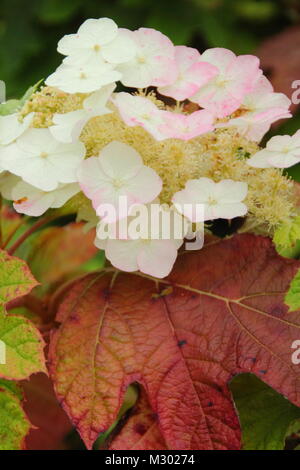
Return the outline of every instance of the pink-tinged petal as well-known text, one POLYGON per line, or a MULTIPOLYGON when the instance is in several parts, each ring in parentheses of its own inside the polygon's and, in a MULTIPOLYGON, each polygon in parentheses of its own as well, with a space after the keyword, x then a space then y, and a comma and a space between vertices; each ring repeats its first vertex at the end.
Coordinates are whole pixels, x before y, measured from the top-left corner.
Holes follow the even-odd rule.
POLYGON ((176 244, 171 240, 147 240, 140 249, 138 253, 137 260, 138 267, 140 271, 146 274, 159 278, 164 278, 170 273, 175 262, 177 257, 177 251, 176 244))
POLYGON ((105 251, 105 254, 108 260, 117 268, 124 271, 129 272, 137 271, 139 268, 137 262, 137 256, 140 249, 141 241, 139 240, 107 240, 105 251))
POLYGON ((164 124, 159 127, 159 129, 163 135, 167 138, 175 138, 183 140, 189 140, 196 137, 208 132, 212 131, 214 129, 213 125, 214 119, 213 115, 207 111, 201 110, 193 113, 194 114, 188 115, 178 114, 170 112, 166 112, 163 114, 164 124))
POLYGON ((135 177, 130 180, 128 180, 128 184, 126 189, 127 193, 131 200, 130 202, 133 204, 138 203, 145 204, 153 201, 160 193, 162 189, 162 180, 158 175, 151 167, 143 166, 135 177))
POLYGON ((100 163, 103 171, 109 178, 118 179, 128 179, 133 177, 137 175, 143 165, 142 159, 138 152, 133 148, 123 143, 117 141, 113 141, 104 148, 102 150, 100 153, 100 163))
POLYGON ((259 60, 257 57, 249 55, 242 55, 238 56, 228 71, 226 75, 227 79, 231 82, 227 89, 237 100, 243 100, 247 93, 250 93, 253 89, 256 83, 258 78, 262 75, 262 71, 259 68, 259 60))
POLYGON ((228 87, 224 85, 218 85, 215 77, 208 84, 203 86, 195 95, 190 98, 191 101, 197 103, 197 104, 213 113, 215 117, 222 118, 230 115, 240 107, 242 103, 242 98, 238 99, 234 96, 228 91, 228 87))
POLYGON ((207 50, 202 53, 201 58, 202 61, 208 62, 214 65, 222 72, 224 72, 229 68, 236 58, 236 55, 231 51, 225 48, 212 48, 207 50))
POLYGON ((150 86, 164 86, 173 82, 176 78, 178 71, 175 59, 175 49, 171 41, 163 34, 153 29, 145 28, 141 28, 132 34, 137 47, 137 52, 134 59, 118 66, 118 70, 122 73, 122 83, 126 86, 130 87, 143 88, 150 86))
POLYGON ((79 166, 77 172, 77 177, 81 188, 84 193, 88 198, 93 199, 96 192, 101 188, 105 189, 108 181, 109 181, 108 177, 105 174, 102 169, 99 158, 95 157, 90 157, 82 162, 79 166))
POLYGON ((158 91, 163 95, 171 97, 179 101, 183 101, 189 98, 195 94, 199 89, 201 87, 210 81, 214 77, 218 74, 218 69, 214 66, 208 63, 204 62, 198 62, 191 65, 190 68, 183 72, 181 74, 174 83, 168 86, 164 87, 160 87, 158 91))
POLYGON ((53 202, 54 198, 50 191, 50 193, 44 193, 40 195, 36 195, 36 197, 29 198, 25 197, 17 201, 15 201, 13 205, 16 212, 30 216, 34 217, 38 217, 45 213, 51 206, 53 202))

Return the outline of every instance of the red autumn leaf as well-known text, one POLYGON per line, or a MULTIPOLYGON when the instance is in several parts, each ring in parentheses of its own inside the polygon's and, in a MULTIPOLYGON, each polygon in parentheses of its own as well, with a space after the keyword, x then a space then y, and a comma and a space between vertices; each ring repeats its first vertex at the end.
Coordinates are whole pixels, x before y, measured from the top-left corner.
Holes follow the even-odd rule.
POLYGON ((142 390, 138 401, 132 410, 129 418, 120 432, 112 442, 110 448, 112 450, 140 450, 147 449, 166 450, 167 448, 161 433, 159 429, 156 415, 153 412, 151 408, 146 394, 144 390, 142 390))
POLYGON ((117 273, 113 270, 91 275, 75 282, 59 310, 57 320, 62 324, 53 337, 50 346, 51 371, 58 397, 89 449, 100 432, 108 429, 116 417, 128 383, 139 382, 144 388, 168 449, 186 450, 205 449, 240 449, 240 425, 228 386, 231 378, 238 373, 252 372, 297 405, 300 405, 299 368, 291 362, 291 343, 300 337, 300 312, 288 313, 283 300, 291 280, 299 268, 299 261, 282 258, 275 251, 269 239, 252 235, 240 235, 224 241, 213 242, 197 252, 188 252, 180 256, 169 279, 155 281, 139 274, 117 273))
POLYGON ((59 404, 55 396, 52 385, 48 377, 43 374, 38 374, 31 377, 29 381, 24 381, 22 385, 25 395, 24 409, 32 424, 32 427, 26 439, 26 449, 33 450, 62 450, 66 449, 63 440, 72 429, 72 426, 67 416, 59 404))

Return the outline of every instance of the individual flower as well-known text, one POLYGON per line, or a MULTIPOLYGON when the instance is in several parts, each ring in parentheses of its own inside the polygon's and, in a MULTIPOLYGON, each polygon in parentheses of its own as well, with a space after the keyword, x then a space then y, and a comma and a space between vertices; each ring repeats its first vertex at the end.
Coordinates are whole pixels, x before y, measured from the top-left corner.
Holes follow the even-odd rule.
POLYGON ((200 110, 188 115, 180 114, 167 111, 163 113, 163 124, 159 126, 159 130, 165 138, 175 138, 183 140, 188 140, 194 138, 203 134, 214 130, 214 116, 208 111, 204 110, 200 110))
POLYGON ((76 171, 85 154, 85 147, 83 143, 79 142, 68 144, 62 143, 55 140, 48 129, 41 129, 33 128, 27 130, 23 135, 10 145, 0 148, 0 166, 4 169, 14 174, 19 176, 26 182, 43 191, 51 191, 58 188, 59 183, 72 183, 77 181, 76 171))
POLYGON ((245 198, 248 190, 247 183, 234 181, 229 179, 225 179, 219 182, 215 182, 208 178, 202 177, 202 178, 190 180, 186 183, 185 189, 175 193, 172 200, 177 210, 185 216, 192 222, 201 222, 220 218, 227 219, 231 219, 236 217, 243 216, 247 213, 247 206, 242 202, 245 198))
POLYGON ((21 120, 19 113, 10 114, 5 116, 0 116, 0 145, 7 145, 11 143, 23 134, 27 130, 31 123, 34 115, 34 113, 30 113, 21 120))
POLYGON ((116 220, 127 216, 131 207, 135 204, 142 204, 150 202, 155 199, 162 189, 162 181, 155 171, 144 165, 141 157, 133 148, 125 144, 116 141, 115 140, 102 149, 98 157, 91 157, 83 161, 78 169, 77 174, 80 186, 85 195, 91 200, 97 215, 102 216, 105 221, 112 222, 116 220), (115 210, 106 212, 107 207, 115 210))
POLYGON ((60 208, 72 197, 80 191, 79 185, 76 183, 66 184, 64 185, 60 184, 57 189, 48 192, 42 191, 31 185, 21 180, 13 187, 11 194, 11 198, 14 202, 13 206, 17 212, 31 216, 39 216, 45 213, 49 208, 60 208))
POLYGON ((161 87, 158 90, 160 94, 174 98, 176 100, 181 101, 185 100, 193 95, 214 76, 218 74, 218 69, 213 65, 203 61, 199 52, 194 48, 183 46, 175 46, 175 58, 178 70, 177 75, 173 83, 167 86, 161 87))
POLYGON ((93 93, 83 101, 83 108, 63 114, 55 113, 52 119, 54 124, 48 128, 55 139, 61 142, 69 143, 78 139, 84 126, 92 117, 104 115, 113 112, 107 107, 107 103, 115 88, 115 84, 108 85, 93 93))
POLYGON ((265 149, 261 150, 248 159, 247 162, 250 166, 260 168, 268 168, 272 167, 283 168, 288 168, 300 162, 300 129, 293 136, 285 135, 272 137, 268 142, 265 149))
POLYGON ((279 119, 288 118, 292 116, 289 110, 291 102, 283 93, 275 93, 271 84, 267 78, 262 75, 257 81, 252 92, 247 94, 244 99, 240 108, 237 112, 238 116, 231 119, 226 123, 221 124, 217 127, 226 127, 233 126, 238 128, 239 134, 244 136, 251 140, 259 142, 262 138, 269 130, 272 123, 279 119))
POLYGON ((103 63, 99 62, 98 64, 87 64, 80 66, 73 66, 65 64, 64 63, 59 66, 54 73, 49 76, 45 81, 46 85, 56 87, 61 90, 68 93, 90 93, 100 89, 104 86, 118 81, 121 77, 120 72, 116 71, 113 66, 107 63, 103 63))
POLYGON ((88 19, 79 28, 77 34, 72 34, 64 36, 58 43, 58 52, 66 56, 63 63, 74 65, 95 64, 104 60, 112 64, 117 64, 131 60, 134 56, 136 52, 135 42, 120 30, 114 21, 108 18, 102 18, 98 19, 88 19))
POLYGON ((135 215, 139 214, 137 220, 132 214, 129 218, 124 219, 112 224, 105 224, 102 219, 98 225, 95 243, 99 249, 104 249, 106 257, 114 266, 121 270, 130 272, 139 270, 146 274, 160 278, 167 276, 171 271, 177 257, 178 248, 182 245, 184 236, 188 232, 189 226, 184 220, 182 216, 172 209, 155 204, 141 205, 135 206, 135 215), (151 216, 151 206, 156 208, 158 217, 151 216), (130 224, 135 223, 134 226, 130 228, 130 224), (105 239, 103 234, 108 235, 105 239))
POLYGON ((244 55, 236 56, 232 51, 222 48, 213 48, 205 51, 201 56, 201 60, 209 63, 218 68, 219 73, 198 91, 190 100, 200 105, 200 106, 213 112, 217 118, 222 118, 228 116, 240 107, 246 94, 251 92, 257 79, 262 73, 259 67, 259 61, 257 57, 250 55, 244 55))
POLYGON ((139 88, 145 88, 151 86, 165 86, 173 83, 176 78, 178 73, 175 58, 175 50, 174 46, 168 37, 164 35, 160 32, 149 28, 140 28, 139 30, 132 32, 128 30, 123 30, 126 35, 136 43, 136 53, 133 59, 118 66, 118 70, 122 73, 122 82, 125 86, 139 88))
POLYGON ((117 107, 120 114, 125 123, 129 126, 143 126, 156 140, 162 140, 166 137, 159 131, 159 127, 164 124, 162 111, 149 99, 144 97, 132 95, 124 92, 120 92, 115 95, 114 102, 117 107))

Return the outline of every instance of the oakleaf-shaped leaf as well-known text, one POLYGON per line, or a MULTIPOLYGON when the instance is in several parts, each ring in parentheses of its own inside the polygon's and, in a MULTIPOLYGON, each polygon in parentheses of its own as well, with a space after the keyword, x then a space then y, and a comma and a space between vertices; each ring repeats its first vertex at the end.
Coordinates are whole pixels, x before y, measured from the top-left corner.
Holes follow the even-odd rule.
POLYGON ((19 394, 15 393, 14 386, 0 381, 0 450, 19 450, 24 448, 24 440, 31 426, 22 408, 19 394))
POLYGON ((0 340, 2 347, 4 360, 0 361, 0 377, 12 380, 21 380, 29 377, 31 374, 39 372, 47 372, 46 369, 43 350, 44 346, 44 342, 38 330, 27 318, 10 315, 2 315, 0 318, 0 340))
POLYGON ((158 426, 168 449, 192 450, 197 449, 239 449, 241 445, 240 426, 228 384, 234 375, 244 372, 252 372, 296 405, 300 405, 300 377, 299 366, 293 364, 291 345, 300 335, 300 312, 288 313, 283 299, 290 283, 300 265, 298 261, 279 257, 269 239, 252 235, 239 235, 227 240, 209 244, 199 251, 185 253, 180 256, 169 279, 155 280, 142 275, 111 272, 89 275, 73 284, 59 310, 57 320, 62 324, 53 337, 50 347, 51 369, 57 395, 89 449, 99 434, 109 428, 116 418, 128 384, 138 382, 144 387, 158 426))
POLYGON ((18 297, 25 295, 31 291, 37 284, 36 280, 35 280, 25 262, 15 257, 10 256, 4 251, 0 250, 0 307, 5 305, 8 302, 13 300, 18 297))

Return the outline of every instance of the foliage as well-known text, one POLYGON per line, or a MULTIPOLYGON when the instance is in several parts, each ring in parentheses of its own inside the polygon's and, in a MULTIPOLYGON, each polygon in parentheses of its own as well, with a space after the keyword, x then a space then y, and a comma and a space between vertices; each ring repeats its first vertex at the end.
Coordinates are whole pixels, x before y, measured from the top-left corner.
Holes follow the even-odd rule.
POLYGON ((61 325, 51 341, 50 350, 51 373, 59 400, 77 428, 88 448, 92 447, 99 433, 104 432, 115 420, 124 396, 125 387, 136 380, 147 390, 146 394, 154 417, 147 426, 142 418, 144 432, 151 425, 149 440, 143 442, 144 448, 151 449, 157 440, 160 449, 162 437, 168 449, 240 449, 240 428, 228 387, 229 378, 239 373, 250 371, 298 405, 295 386, 298 369, 290 364, 290 343, 299 336, 299 315, 287 315, 287 308, 283 303, 283 296, 300 263, 292 262, 277 255, 267 239, 246 235, 209 245, 199 252, 189 253, 181 257, 169 278, 158 283, 138 275, 120 274, 110 271, 89 275, 73 284, 58 311, 57 320, 61 325), (269 284, 273 271, 280 271, 282 275, 269 284), (253 257, 254 251, 263 269, 252 269, 257 262, 253 257), (158 440, 158 428, 163 435, 158 440), (166 286, 173 287, 164 294, 166 286))

